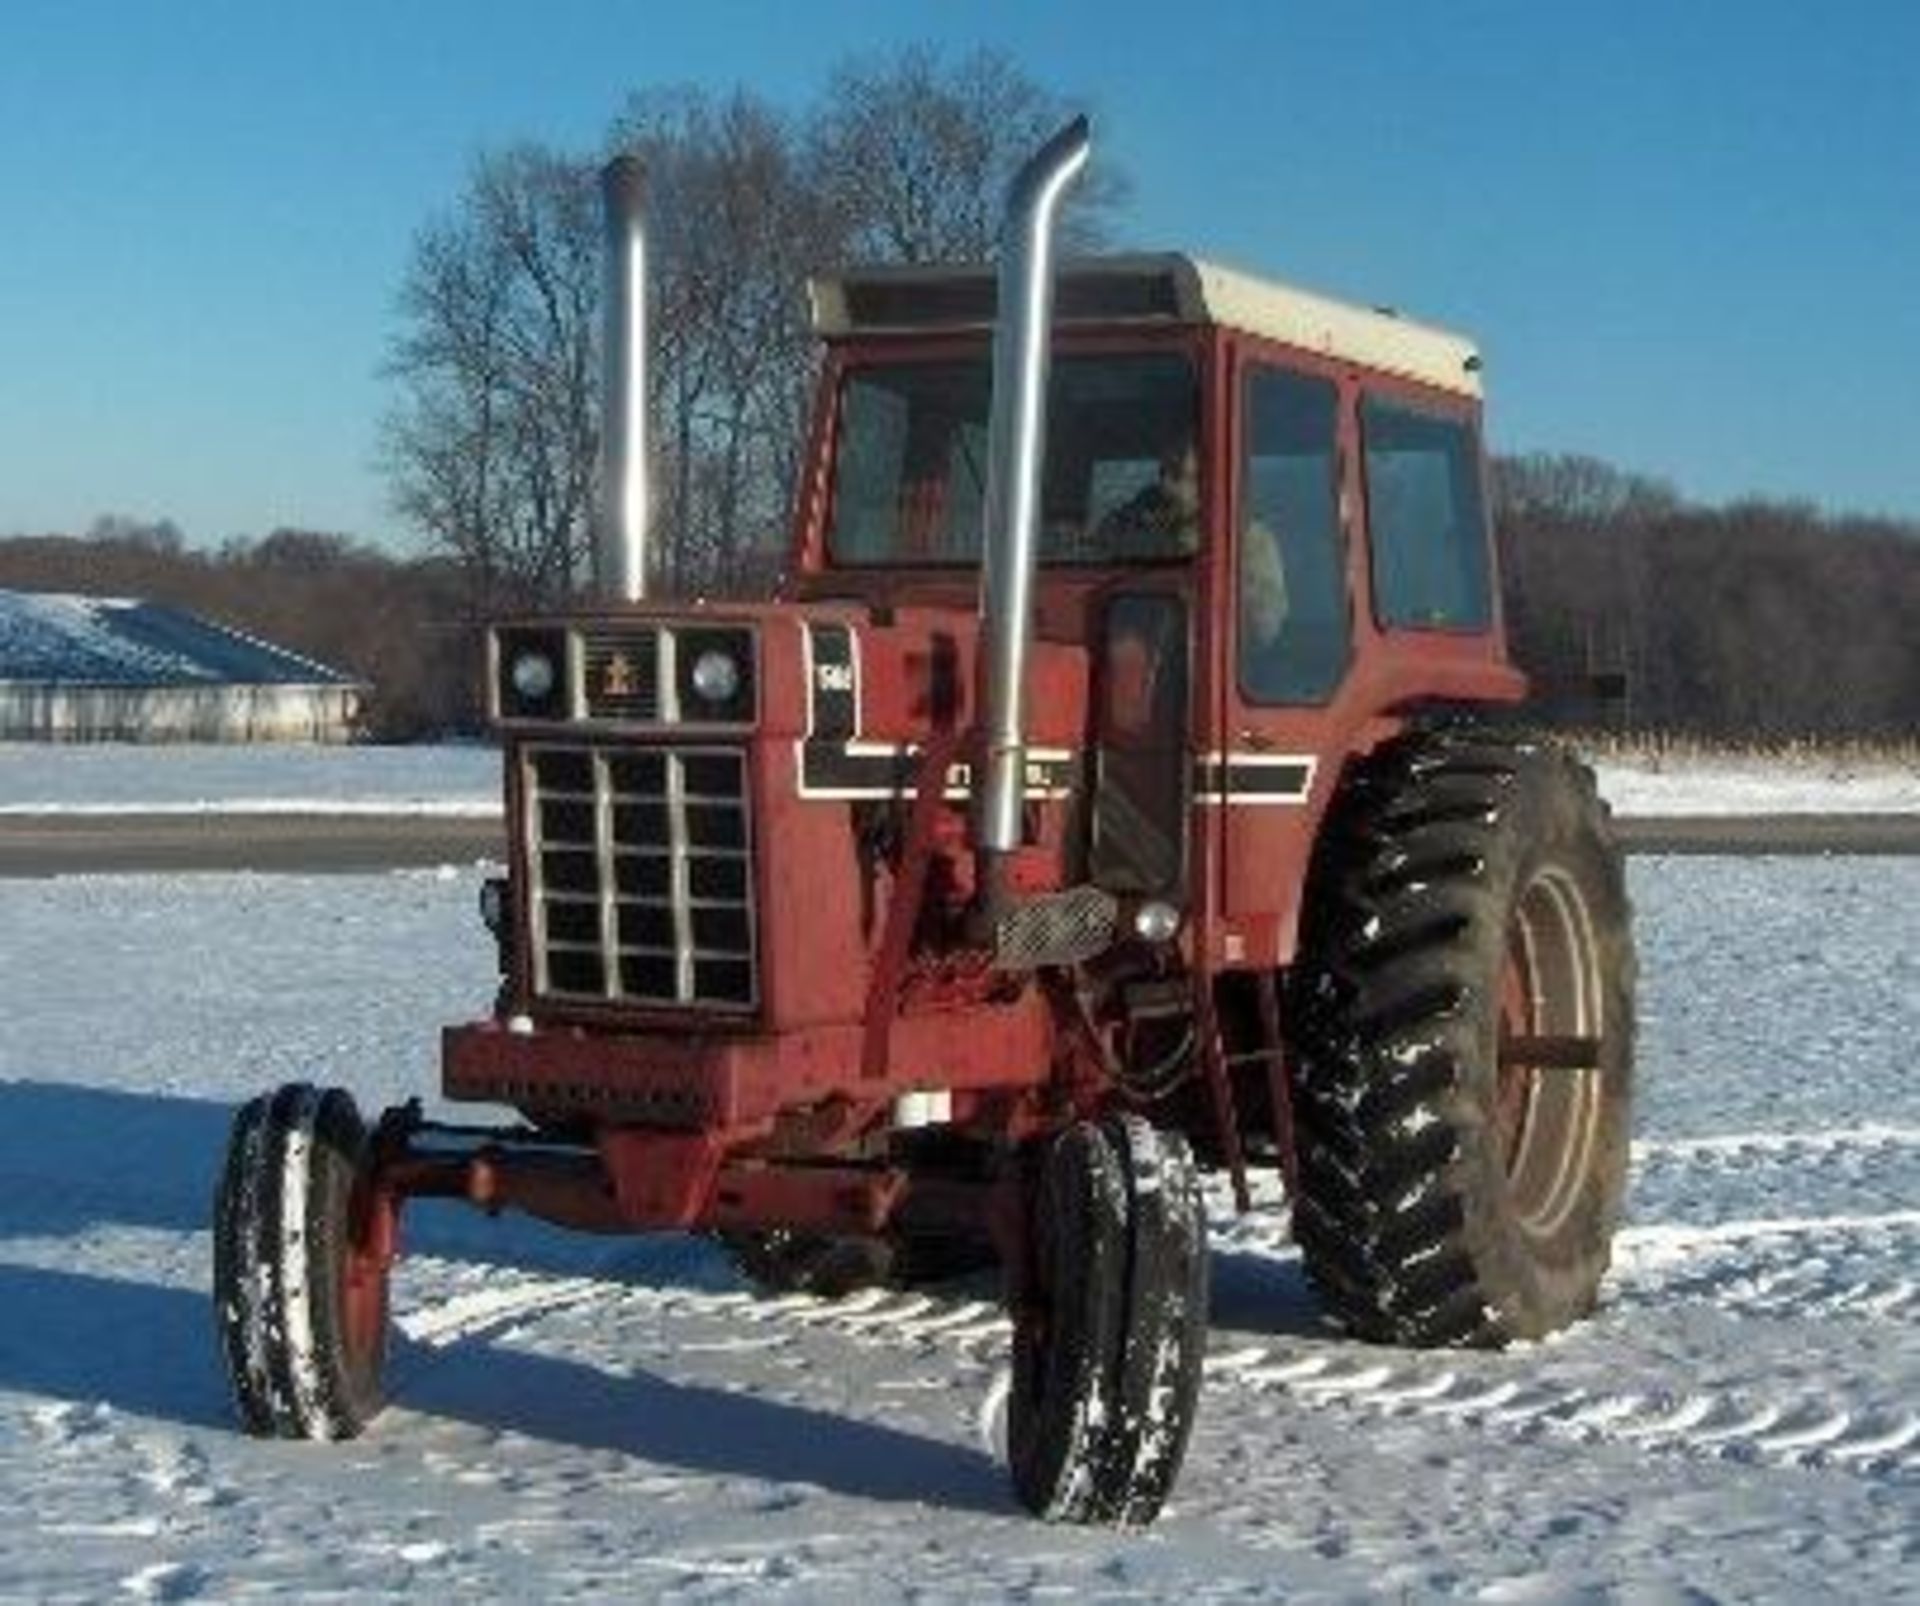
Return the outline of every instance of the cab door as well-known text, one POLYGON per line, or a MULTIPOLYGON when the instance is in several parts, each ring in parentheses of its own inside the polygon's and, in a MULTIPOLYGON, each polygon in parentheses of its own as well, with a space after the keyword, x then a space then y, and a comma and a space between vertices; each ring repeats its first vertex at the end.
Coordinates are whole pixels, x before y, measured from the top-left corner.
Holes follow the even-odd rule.
POLYGON ((1291 957, 1298 897, 1325 793, 1339 778, 1321 756, 1330 752, 1355 654, 1356 625, 1353 518, 1351 388, 1331 366, 1245 350, 1235 368, 1235 444, 1224 609, 1222 745, 1203 757, 1198 802, 1219 812, 1224 865, 1223 910, 1236 952, 1223 954, 1227 962, 1270 967, 1291 957))

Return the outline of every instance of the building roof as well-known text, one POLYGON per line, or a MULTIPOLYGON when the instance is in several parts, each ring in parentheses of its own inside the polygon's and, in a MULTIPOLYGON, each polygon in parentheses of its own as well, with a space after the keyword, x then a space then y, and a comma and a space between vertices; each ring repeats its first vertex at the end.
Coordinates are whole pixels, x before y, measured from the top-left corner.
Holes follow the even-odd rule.
POLYGON ((154 687, 250 684, 313 686, 353 685, 354 676, 182 611, 140 600, 0 590, 0 682, 154 687))
MULTIPOLYGON (((1179 253, 1068 259, 1060 267, 1054 310, 1058 322, 1170 322, 1218 324, 1316 353, 1477 397, 1481 393, 1479 352, 1466 337, 1404 318, 1393 310, 1353 305, 1179 253)), ((995 277, 991 265, 863 267, 814 278, 809 284, 815 331, 827 339, 855 334, 986 327, 994 319, 995 277)))

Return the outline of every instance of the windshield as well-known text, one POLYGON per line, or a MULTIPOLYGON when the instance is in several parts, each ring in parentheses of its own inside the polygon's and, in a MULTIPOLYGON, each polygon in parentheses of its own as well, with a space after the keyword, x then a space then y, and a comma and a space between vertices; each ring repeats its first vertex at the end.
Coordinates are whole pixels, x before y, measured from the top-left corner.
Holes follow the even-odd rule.
MULTIPOLYGON (((1090 564, 1186 556, 1198 546, 1199 510, 1196 440, 1198 386, 1193 364, 1183 353, 1157 353, 1056 356, 1051 366, 1040 554, 1041 562, 1090 564)), ((982 501, 986 471, 990 370, 986 359, 895 364, 851 370, 843 380, 828 550, 843 565, 977 564, 980 558, 982 501)))

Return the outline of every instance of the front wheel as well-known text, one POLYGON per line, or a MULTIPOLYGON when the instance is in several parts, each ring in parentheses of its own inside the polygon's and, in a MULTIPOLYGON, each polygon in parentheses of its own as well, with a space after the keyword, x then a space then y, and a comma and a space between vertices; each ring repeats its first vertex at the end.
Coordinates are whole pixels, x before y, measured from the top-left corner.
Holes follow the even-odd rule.
POLYGON ((1016 1494, 1031 1511, 1055 1521, 1141 1525, 1156 1517, 1178 1474, 1196 1412, 1207 1329, 1208 1267, 1205 1218, 1191 1155, 1182 1139, 1128 1115, 1099 1124, 1079 1123, 1060 1135, 1046 1154, 1032 1213, 1033 1295, 1016 1317, 1008 1425, 1009 1457, 1016 1494))
POLYGON ((1488 1344, 1547 1335, 1591 1311, 1606 1267, 1626 1182, 1633 1062, 1635 966, 1621 863, 1589 770, 1559 750, 1458 733, 1409 735, 1372 756, 1348 779, 1316 855, 1291 999, 1298 1080, 1299 1184, 1294 1223, 1308 1271, 1344 1324, 1361 1336, 1405 1345, 1488 1344))
POLYGON ((390 1276, 371 1187, 368 1138, 350 1094, 291 1083, 242 1107, 235 1119, 213 1213, 215 1320, 241 1425, 255 1436, 336 1440, 355 1437, 381 1408, 390 1276))

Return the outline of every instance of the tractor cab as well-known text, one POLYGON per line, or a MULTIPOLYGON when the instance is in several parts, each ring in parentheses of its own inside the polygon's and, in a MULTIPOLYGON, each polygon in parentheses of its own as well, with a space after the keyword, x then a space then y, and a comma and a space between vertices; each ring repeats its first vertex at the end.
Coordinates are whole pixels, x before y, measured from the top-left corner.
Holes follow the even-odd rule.
MULTIPOLYGON (((1515 701, 1524 685, 1506 661, 1482 482, 1479 357, 1470 341, 1385 312, 1354 307, 1178 254, 1071 260, 1058 270, 1037 501, 1036 644, 1079 654, 1088 686, 1078 729, 1063 732, 1081 815, 1063 876, 1194 911, 1212 961, 1225 966, 1284 964, 1294 949, 1298 872, 1346 755, 1362 752, 1408 716, 1445 702, 1515 701)), ((971 613, 979 587, 997 284, 988 269, 874 268, 813 281, 814 325, 826 347, 810 459, 797 510, 793 600, 855 603, 878 621, 912 606, 971 613)))

